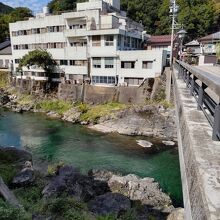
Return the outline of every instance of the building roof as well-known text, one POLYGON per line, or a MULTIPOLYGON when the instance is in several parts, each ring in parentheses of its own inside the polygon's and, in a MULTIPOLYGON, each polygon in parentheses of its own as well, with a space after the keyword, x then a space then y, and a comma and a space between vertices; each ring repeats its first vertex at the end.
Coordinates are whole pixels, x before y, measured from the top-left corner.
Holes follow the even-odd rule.
POLYGON ((11 44, 10 40, 7 40, 1 43, 0 44, 0 50, 1 50, 9 46, 11 46, 11 44))
POLYGON ((214 33, 206 36, 199 39, 200 42, 207 42, 220 41, 220 31, 215 33, 214 33))
POLYGON ((186 44, 184 45, 187 46, 199 46, 201 44, 196 40, 192 40, 194 41, 189 42, 186 44))
POLYGON ((171 35, 159 35, 157 36, 151 36, 150 38, 150 42, 153 43, 169 43, 170 45, 171 39, 171 35))
POLYGON ((7 40, 1 43, 0 44, 0 55, 12 55, 11 43, 10 40, 7 40))

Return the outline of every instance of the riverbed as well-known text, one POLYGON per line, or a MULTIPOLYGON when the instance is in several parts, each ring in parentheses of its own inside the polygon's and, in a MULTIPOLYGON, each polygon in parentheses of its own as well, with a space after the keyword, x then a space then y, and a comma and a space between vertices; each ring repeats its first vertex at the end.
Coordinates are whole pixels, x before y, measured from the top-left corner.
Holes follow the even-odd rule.
POLYGON ((31 113, 26 113, 20 114, 0 109, 0 146, 14 146, 18 148, 28 148, 33 154, 35 159, 41 160, 50 163, 62 162, 80 167, 84 173, 91 169, 104 169, 126 174, 132 173, 142 177, 152 177, 159 182, 163 190, 171 196, 175 206, 182 206, 182 197, 180 171, 177 148, 167 149, 162 145, 160 140, 140 137, 134 137, 115 134, 106 134, 94 131, 80 125, 64 122, 57 120, 50 119, 41 114, 31 113), (146 140, 153 143, 153 147, 164 150, 151 154, 144 148, 138 145, 136 141, 140 139, 146 140))

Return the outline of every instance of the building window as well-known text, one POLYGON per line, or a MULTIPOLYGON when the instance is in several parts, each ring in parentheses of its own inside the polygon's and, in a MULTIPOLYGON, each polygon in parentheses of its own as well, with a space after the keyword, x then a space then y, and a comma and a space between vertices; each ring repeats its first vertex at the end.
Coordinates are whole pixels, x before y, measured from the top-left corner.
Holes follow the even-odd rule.
POLYGON ((114 58, 105 58, 105 68, 114 68, 114 58))
POLYGON ((95 36, 92 36, 92 46, 101 46, 101 36, 99 35, 95 36))
POLYGON ((135 67, 135 61, 122 61, 121 64, 121 68, 124 69, 134 69, 135 67))
POLYGON ((68 60, 60 60, 60 65, 68 65, 68 60))
POLYGON ((93 58, 93 68, 101 68, 101 58, 93 58))
POLYGON ((20 60, 21 59, 15 59, 15 63, 18 64, 19 64, 20 60))
POLYGON ((116 81, 114 76, 92 76, 92 83, 96 83, 101 84, 99 83, 108 84, 115 84, 116 81))
POLYGON ((139 85, 143 82, 143 78, 125 78, 124 81, 129 85, 139 85))
POLYGON ((143 69, 152 69, 153 67, 153 61, 143 61, 142 66, 143 69))
POLYGON ((114 35, 108 35, 106 36, 105 37, 105 46, 114 46, 114 35))

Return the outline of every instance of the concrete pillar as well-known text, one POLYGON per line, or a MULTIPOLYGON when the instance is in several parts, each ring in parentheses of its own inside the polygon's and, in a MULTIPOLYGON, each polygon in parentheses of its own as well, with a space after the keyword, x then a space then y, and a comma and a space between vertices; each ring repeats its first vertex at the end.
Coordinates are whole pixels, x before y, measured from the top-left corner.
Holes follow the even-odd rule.
POLYGON ((169 101, 170 101, 171 97, 171 85, 172 75, 173 67, 169 68, 171 69, 167 68, 166 69, 166 100, 169 101))

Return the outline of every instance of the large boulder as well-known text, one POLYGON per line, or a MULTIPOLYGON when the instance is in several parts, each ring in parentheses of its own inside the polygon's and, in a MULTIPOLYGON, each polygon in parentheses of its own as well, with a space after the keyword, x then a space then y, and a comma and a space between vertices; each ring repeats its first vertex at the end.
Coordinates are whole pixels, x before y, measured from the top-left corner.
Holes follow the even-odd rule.
POLYGON ((25 168, 19 172, 13 179, 12 184, 16 187, 23 187, 29 185, 33 183, 35 179, 35 174, 33 169, 31 168, 25 168))
POLYGON ((67 185, 66 184, 63 176, 56 176, 52 178, 47 186, 46 185, 42 192, 42 193, 45 198, 47 198, 59 195, 60 194, 66 190, 67 189, 67 185))
POLYGON ((114 174, 113 172, 105 170, 100 170, 92 169, 88 171, 88 175, 92 177, 96 180, 101 181, 108 182, 109 180, 114 174))
POLYGON ((117 193, 106 193, 106 194, 98 196, 93 200, 88 203, 88 207, 90 211, 98 215, 106 215, 113 214, 117 216, 125 212, 131 208, 131 203, 129 199, 129 198, 117 193))
POLYGON ((78 169, 70 166, 64 166, 58 170, 57 175, 56 177, 52 178, 48 185, 44 188, 43 193, 44 197, 46 197, 55 196, 64 193, 64 192, 73 197, 77 200, 86 202, 92 199, 96 196, 103 194, 109 191, 109 189, 107 183, 105 182, 100 181, 96 180, 92 177, 85 175, 81 174, 78 169))
POLYGON ((128 197, 132 200, 137 200, 141 201, 142 205, 145 205, 153 207, 160 210, 166 209, 167 211, 167 207, 172 207, 173 209, 172 202, 169 196, 162 192, 157 182, 155 182, 153 178, 145 178, 141 179, 135 175, 131 174, 130 175, 124 176, 119 176, 113 175, 109 181, 108 182, 109 187, 112 192, 115 192, 120 193, 128 197))
POLYGON ((74 107, 75 108, 72 108, 66 112, 64 114, 62 120, 63 120, 74 123, 79 122, 80 120, 81 113, 78 108, 74 107))
POLYGON ((184 216, 184 209, 182 208, 178 208, 176 209, 168 216, 167 220, 184 220, 185 219, 184 216))

